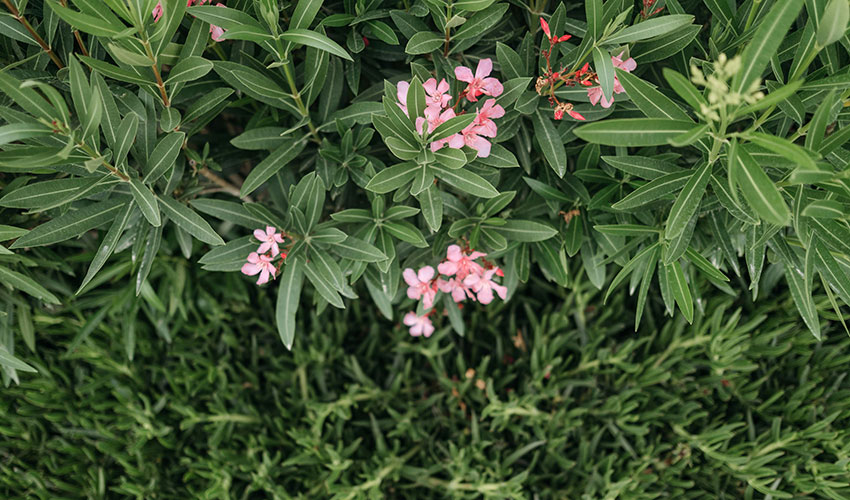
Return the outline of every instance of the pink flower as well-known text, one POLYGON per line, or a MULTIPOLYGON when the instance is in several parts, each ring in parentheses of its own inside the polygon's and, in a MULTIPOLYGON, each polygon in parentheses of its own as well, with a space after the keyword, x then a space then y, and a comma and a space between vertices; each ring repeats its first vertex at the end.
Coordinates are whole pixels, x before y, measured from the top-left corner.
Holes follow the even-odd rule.
POLYGON ((161 0, 160 0, 154 8, 152 12, 152 14, 155 23, 158 22, 161 17, 163 13, 163 9, 162 5, 161 0))
POLYGON ((482 108, 477 111, 477 115, 473 123, 477 133, 486 137, 495 137, 497 132, 497 125, 491 120, 494 118, 500 118, 504 116, 505 112, 502 106, 495 104, 495 99, 489 99, 484 104, 482 108))
POLYGON ((470 274, 480 274, 484 272, 483 266, 473 261, 479 258, 487 255, 485 253, 474 251, 468 254, 464 253, 458 245, 450 245, 447 249, 447 255, 446 260, 438 266, 438 271, 442 274, 448 276, 457 276, 458 280, 463 280, 470 274))
POLYGON ((437 280, 437 285, 440 291, 451 294, 452 297, 455 302, 461 302, 467 298, 474 298, 474 296, 467 286, 463 282, 461 278, 453 277, 446 280, 441 278, 437 280))
MULTIPOLYGON (((430 107, 425 109, 424 113, 428 123, 428 133, 432 133, 437 127, 449 119, 455 117, 455 112, 451 108, 444 110, 441 113, 439 108, 430 107)), ((449 138, 445 138, 438 141, 431 142, 430 147, 432 151, 436 151, 440 149, 449 142, 449 138)), ((417 129, 421 135, 422 132, 421 127, 425 119, 417 118, 417 129)))
MULTIPOLYGON (((221 41, 225 31, 227 31, 222 28, 214 25, 210 25, 210 31, 212 40, 217 42, 221 41)), ((226 7, 221 3, 217 3, 216 6, 219 7, 226 7)), ((203 4, 203 1, 200 3, 203 4)))
POLYGON ((412 299, 418 300, 422 297, 424 308, 429 309, 433 306, 433 302, 436 295, 436 286, 430 282, 435 274, 433 267, 429 266, 424 266, 417 272, 410 268, 405 269, 403 273, 403 278, 408 285, 407 296, 412 299))
POLYGON ((492 281, 492 276, 500 271, 497 267, 486 271, 482 274, 469 274, 464 280, 464 285, 470 287, 477 295, 478 301, 483 304, 489 304, 494 298, 493 293, 494 289, 502 300, 505 300, 507 293, 507 288, 492 281))
POLYGON ((449 147, 456 149, 461 149, 465 145, 477 151, 477 156, 483 158, 489 156, 491 148, 491 143, 479 135, 477 129, 474 124, 470 124, 458 134, 456 134, 449 138, 449 147))
MULTIPOLYGON (((610 100, 605 98, 601 87, 588 88, 588 97, 592 105, 596 105, 600 100, 603 108, 608 108, 614 103, 614 95, 625 91, 618 79, 615 75, 613 90, 610 100)), ((623 51, 617 56, 612 56, 612 62, 615 68, 621 69, 627 72, 633 71, 636 67, 636 63, 633 58, 629 58, 625 61, 622 60, 623 51)), ((575 117, 571 112, 570 115, 577 119, 585 119, 575 117)))
POLYGON ((276 270, 274 265, 271 262, 272 257, 268 255, 260 255, 255 252, 251 252, 247 258, 247 262, 242 266, 241 271, 243 274, 251 276, 258 274, 261 274, 256 284, 260 285, 268 282, 270 274, 274 279, 276 270))
POLYGON ((451 95, 447 94, 450 88, 448 82, 444 79, 441 80, 438 85, 435 78, 429 78, 423 85, 426 95, 426 107, 433 107, 439 109, 444 108, 451 100, 451 95))
POLYGON ((480 59, 474 76, 470 68, 460 66, 455 68, 455 75, 458 80, 468 83, 468 85, 464 92, 468 100, 472 102, 477 102, 479 96, 483 94, 495 97, 499 96, 503 91, 503 85, 495 78, 487 78, 492 70, 492 62, 490 58, 480 59))
POLYGON ((405 81, 400 81, 397 85, 397 91, 398 105, 403 111, 407 116, 408 112, 406 102, 408 92, 409 88, 409 82, 405 81))
POLYGON ((427 314, 420 317, 411 311, 404 316, 403 323, 411 328, 409 330, 411 336, 417 337, 423 335, 427 338, 434 332, 434 327, 431 321, 428 317, 427 314))
POLYGON ((280 253, 279 244, 285 242, 282 233, 276 233, 276 228, 268 225, 265 230, 259 229, 254 230, 253 234, 255 238, 259 240, 261 243, 256 253, 263 254, 271 249, 271 256, 274 257, 280 253))

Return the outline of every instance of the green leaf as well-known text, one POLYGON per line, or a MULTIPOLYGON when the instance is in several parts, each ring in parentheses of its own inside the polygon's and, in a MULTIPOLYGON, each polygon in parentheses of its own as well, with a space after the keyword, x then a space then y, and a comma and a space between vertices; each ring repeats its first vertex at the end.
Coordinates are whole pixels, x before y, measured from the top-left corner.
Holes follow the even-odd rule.
POLYGON ((6 225, 0 225, 0 241, 5 241, 18 238, 28 233, 27 229, 20 228, 6 225))
POLYGON ((442 35, 432 32, 425 31, 427 32, 419 32, 413 35, 409 40, 405 48, 405 52, 411 55, 426 54, 434 51, 441 47, 445 41, 442 35))
POLYGON ((506 148, 498 144, 492 144, 491 147, 490 153, 487 157, 481 158, 476 158, 476 161, 482 164, 498 168, 515 168, 519 167, 518 161, 512 152, 506 148))
POLYGON ((850 3, 846 0, 830 0, 825 9, 817 30, 816 40, 819 47, 826 47, 843 37, 848 27, 848 20, 850 20, 850 3))
POLYGON ((145 184, 153 184, 163 175, 173 167, 185 139, 185 133, 181 132, 173 132, 164 135, 159 141, 150 155, 150 160, 146 168, 146 172, 142 180, 145 184))
POLYGON ((213 63, 201 57, 191 56, 181 60, 170 71, 168 78, 165 82, 167 84, 175 84, 181 82, 187 82, 197 80, 203 77, 213 69, 213 63))
POLYGON ((416 226, 406 221, 401 221, 397 222, 387 222, 383 223, 382 228, 395 238, 409 243, 419 248, 426 248, 428 245, 424 237, 416 226))
POLYGON ((684 256, 707 277, 713 280, 723 282, 729 281, 729 278, 713 265, 703 256, 692 248, 688 247, 685 252, 684 256))
POLYGON ((567 164, 566 152, 563 141, 549 118, 543 114, 539 109, 533 114, 534 136, 541 148, 546 162, 559 177, 563 177, 566 172, 567 164))
MULTIPOLYGON (((775 153, 777 153, 797 164, 798 168, 816 170, 817 166, 811 154, 805 149, 792 143, 785 139, 773 135, 756 132, 751 132, 746 135, 747 139, 758 145, 775 153)), ((820 156, 815 154, 816 158, 820 156)))
POLYGON ((513 49, 500 42, 496 42, 496 53, 503 77, 509 80, 526 76, 524 65, 520 57, 513 49))
POLYGON ((228 39, 239 40, 247 40, 259 43, 270 41, 273 37, 257 20, 240 10, 222 6, 207 5, 187 8, 188 13, 212 25, 218 26, 226 30, 224 37, 228 39))
POLYGON ((444 147, 434 153, 436 161, 442 166, 451 169, 458 169, 466 165, 468 160, 467 157, 462 150, 444 147))
POLYGON ((808 125, 809 129, 806 134, 805 143, 806 148, 817 151, 824 140, 825 132, 830 118, 831 112, 836 103, 836 91, 830 91, 817 108, 811 120, 808 125))
POLYGON ((321 50, 349 61, 353 61, 350 55, 340 46, 328 37, 317 32, 299 28, 300 29, 290 29, 279 36, 283 40, 297 44, 301 44, 321 50))
POLYGON ((366 23, 372 31, 375 36, 382 41, 390 45, 398 45, 399 41, 397 36, 390 26, 383 22, 374 20, 371 20, 366 22, 366 23))
POLYGON ((702 139, 710 130, 710 125, 706 123, 697 125, 682 134, 669 139, 670 144, 675 147, 682 147, 690 145, 702 139))
POLYGON ((841 219, 847 214, 846 205, 834 200, 817 200, 812 202, 803 209, 802 215, 809 217, 813 217, 831 219, 841 219))
POLYGON ((692 296, 681 266, 677 261, 673 263, 663 265, 664 271, 676 302, 688 323, 693 323, 694 313, 694 308, 692 296))
POLYGON ((150 67, 155 63, 146 55, 127 49, 115 43, 110 43, 106 46, 117 61, 131 66, 150 67))
POLYGON ((674 14, 650 19, 625 28, 605 39, 605 44, 619 44, 630 43, 660 36, 668 34, 684 26, 689 25, 694 21, 694 17, 690 15, 680 14, 674 14))
POLYGON ((136 178, 131 178, 129 183, 133 197, 137 205, 144 216, 152 226, 157 227, 161 225, 161 220, 158 206, 155 195, 149 188, 136 178))
POLYGON ((428 226, 432 232, 438 231, 442 223, 443 209, 443 201, 439 191, 435 185, 431 186, 417 195, 417 198, 420 204, 421 212, 428 226))
POLYGON ((776 53, 782 43, 784 37, 803 6, 804 0, 784 0, 775 3, 768 13, 758 21, 758 27, 752 39, 743 52, 741 70, 734 76, 730 91, 743 94, 747 93, 752 84, 758 80, 770 60, 776 53))
POLYGON ((548 224, 531 220, 515 219, 508 219, 505 224, 496 228, 494 228, 506 238, 513 241, 528 242, 535 242, 547 240, 558 234, 557 230, 548 224))
POLYGON ((142 85, 154 85, 155 83, 152 78, 148 79, 134 71, 126 69, 83 55, 76 56, 85 64, 91 68, 106 76, 120 81, 142 85))
POLYGON ((370 191, 381 194, 393 191, 405 185, 412 180, 416 172, 415 165, 411 163, 403 163, 382 170, 373 176, 365 188, 370 191))
POLYGON ((244 182, 240 190, 240 196, 244 197, 250 194, 258 188, 290 162, 296 158, 306 146, 306 141, 302 138, 289 140, 277 148, 253 168, 244 182))
POLYGON ((821 340, 821 330, 816 307, 812 295, 808 289, 806 278, 790 248, 782 236, 773 237, 773 246, 779 259, 783 263, 786 281, 797 310, 816 339, 821 340))
MULTIPOLYGON (((296 106, 290 93, 282 89, 274 80, 255 70, 239 64, 227 61, 215 61, 213 69, 229 85, 262 102, 286 111, 301 119, 300 111, 296 106)), ((190 111, 187 111, 187 122, 189 119, 190 111)))
POLYGON ((612 119, 591 123, 577 127, 574 131, 575 135, 588 142, 614 146, 648 146, 665 145, 671 139, 693 128, 693 123, 689 121, 656 119, 652 118, 625 118, 623 119, 612 119))
POLYGON ((196 198, 190 202, 192 207, 201 212, 231 223, 250 229, 260 228, 266 225, 264 221, 256 217, 241 204, 223 200, 208 198, 196 198))
POLYGON ((324 277, 319 272, 316 268, 314 261, 310 260, 303 267, 304 274, 313 285, 316 291, 320 294, 322 298, 335 307, 340 309, 344 309, 344 303, 338 293, 324 277))
MULTIPOLYGON (((465 40, 471 40, 482 36, 504 19, 506 13, 509 7, 507 3, 500 2, 490 6, 470 16, 467 20, 451 37, 452 42, 459 42, 465 40)), ((464 45, 455 45, 455 47, 461 47, 464 45)))
POLYGON ((289 28, 292 29, 297 29, 308 28, 315 18, 323 3, 323 0, 299 0, 291 17, 289 28))
POLYGON ((604 26, 603 9, 602 0, 585 0, 585 9, 587 24, 587 31, 586 36, 593 41, 598 41, 601 37, 604 26))
POLYGON ((497 196, 499 193, 490 183, 480 176, 465 169, 461 169, 455 170, 446 168, 439 164, 432 164, 431 167, 438 178, 447 184, 459 190, 481 198, 491 198, 497 196))
POLYGON ((789 222, 790 213, 779 191, 773 182, 744 148, 738 148, 737 158, 739 168, 735 170, 735 181, 740 187, 748 203, 762 219, 775 225, 784 226, 789 222))
POLYGON ((48 0, 48 4, 53 11, 63 20, 73 27, 82 31, 93 35, 111 38, 120 34, 125 30, 125 26, 120 23, 114 24, 106 21, 105 19, 96 17, 61 6, 57 0, 48 0))
POLYGON ((212 245, 224 245, 224 241, 209 225, 204 219, 187 206, 168 196, 158 197, 159 205, 168 217, 180 227, 197 239, 212 245))
POLYGON ((679 106, 647 82, 632 74, 617 68, 616 72, 618 79, 629 97, 636 106, 649 118, 666 118, 674 120, 687 121, 692 120, 679 106))
POLYGON ((433 133, 428 136, 428 141, 430 142, 442 140, 455 134, 461 131, 474 121, 475 115, 471 113, 466 114, 454 117, 447 120, 436 128, 433 133))
POLYGON ((604 99, 611 100, 613 94, 615 73, 612 59, 609 53, 596 46, 593 49, 593 55, 594 69, 596 70, 598 79, 603 92, 604 99))
POLYGON ((644 179, 651 180, 673 173, 680 173, 684 171, 674 164, 665 161, 647 157, 637 156, 602 156, 601 159, 607 164, 624 172, 644 179))
POLYGON ((76 293, 79 294, 94 277, 107 261, 114 251, 119 239, 125 228, 133 212, 133 206, 128 203, 115 218, 114 222, 110 226, 89 266, 87 273, 76 293))
POLYGON ((668 195, 681 189, 686 185, 693 176, 692 171, 683 171, 662 176, 647 183, 637 189, 612 206, 613 210, 628 210, 636 208, 668 195))
POLYGON ((52 130, 44 125, 39 123, 23 123, 12 123, 0 127, 0 145, 4 145, 12 142, 24 140, 36 137, 42 137, 52 135, 52 130))
POLYGON ((11 76, 6 72, 0 72, 0 90, 13 100, 16 104, 29 113, 38 118, 42 118, 49 121, 55 118, 60 118, 60 114, 43 98, 34 90, 29 88, 21 88, 21 82, 11 76))
POLYGON ((639 236, 651 234, 658 234, 662 232, 661 228, 635 224, 612 224, 608 225, 594 225, 594 230, 598 231, 604 234, 615 236, 639 236))
POLYGON ((837 291, 839 296, 846 304, 850 305, 850 279, 835 259, 824 245, 820 242, 816 240, 814 249, 816 258, 815 262, 818 271, 825 280, 831 286, 837 291))
POLYGON ((52 304, 61 304, 58 298, 33 279, 20 273, 11 270, 5 267, 0 266, 0 282, 10 286, 36 298, 52 304))
POLYGON ((276 323, 281 340, 287 349, 291 350, 294 339, 296 327, 295 317, 299 306, 301 290, 303 283, 303 274, 301 261, 297 259, 291 259, 286 262, 284 270, 280 277, 280 282, 275 312, 276 323))
POLYGON ((348 237, 345 241, 331 244, 330 248, 341 257, 350 260, 368 262, 380 262, 386 260, 387 256, 382 252, 372 245, 362 240, 352 237, 348 237))
POLYGON ((31 372, 38 373, 36 369, 9 353, 5 345, 0 345, 0 366, 14 370, 19 370, 25 372, 31 372))
POLYGON ((127 201, 113 198, 108 200, 90 204, 86 207, 71 211, 59 217, 42 224, 17 240, 10 248, 20 248, 50 245, 70 239, 102 225, 109 221, 113 220, 127 201))

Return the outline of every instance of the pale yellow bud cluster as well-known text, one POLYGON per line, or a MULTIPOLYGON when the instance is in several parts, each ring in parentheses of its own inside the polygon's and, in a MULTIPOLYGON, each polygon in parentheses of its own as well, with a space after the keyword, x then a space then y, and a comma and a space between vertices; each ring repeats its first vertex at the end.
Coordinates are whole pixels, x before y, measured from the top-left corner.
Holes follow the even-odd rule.
POLYGON ((708 89, 707 104, 702 104, 699 113, 707 122, 721 121, 721 112, 725 112, 728 107, 736 107, 742 104, 752 104, 765 96, 759 89, 761 81, 757 80, 743 93, 731 91, 729 83, 732 79, 741 69, 742 63, 739 55, 731 59, 721 53, 714 65, 714 72, 706 76, 698 66, 691 64, 691 81, 696 85, 708 89))

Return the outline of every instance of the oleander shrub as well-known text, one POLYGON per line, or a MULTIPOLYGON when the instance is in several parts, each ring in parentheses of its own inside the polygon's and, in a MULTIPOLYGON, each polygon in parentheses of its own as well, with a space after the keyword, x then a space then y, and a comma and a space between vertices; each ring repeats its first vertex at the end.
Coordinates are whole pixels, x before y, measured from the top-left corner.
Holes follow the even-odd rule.
POLYGON ((591 285, 610 294, 623 287, 635 295, 622 314, 641 335, 657 335, 641 326, 649 298, 659 294, 667 313, 695 323, 711 309, 705 299, 712 290, 757 299, 765 279, 790 291, 794 306, 815 340, 850 301, 850 227, 847 223, 850 55, 847 0, 592 0, 554 4, 471 0, 360 1, 198 0, 3 0, 0 126, 0 289, 0 362, 5 382, 18 381, 39 340, 34 316, 62 314, 96 303, 69 347, 79 349, 106 318, 121 313, 120 333, 130 354, 137 321, 150 319, 163 339, 171 338, 161 311, 184 311, 166 279, 188 284, 177 263, 182 255, 214 274, 209 287, 257 283, 268 299, 251 306, 258 328, 293 348, 299 317, 329 314, 328 308, 376 307, 384 318, 406 324, 412 334, 428 337, 448 324, 457 335, 468 334, 469 311, 513 301, 525 282, 550 283, 553 291, 591 285), (91 298, 109 284, 110 299, 101 303, 91 298))
MULTIPOLYGON (((257 316, 257 309, 273 309, 275 298, 234 272, 223 278, 179 257, 151 270, 152 281, 175 300, 136 321, 135 343, 122 341, 126 314, 113 307, 83 342, 78 332, 125 290, 122 278, 97 288, 56 314, 40 312, 31 317, 39 334, 38 350, 26 358, 40 373, 0 391, 0 497, 10 500, 72 498, 204 499, 517 498, 843 499, 850 495, 850 385, 846 376, 850 341, 839 322, 825 323, 821 342, 805 331, 777 272, 766 271, 757 302, 707 290, 707 309, 689 325, 681 315, 667 318, 662 297, 650 296, 643 322, 652 332, 635 336, 627 289, 616 289, 603 306, 603 293, 586 280, 569 291, 536 276, 510 300, 465 313, 467 334, 461 338, 445 323, 428 340, 410 337, 404 326, 389 327, 376 306, 297 315, 298 346, 289 352, 257 316)), ((582 263, 572 261, 570 270, 577 273, 582 263)))

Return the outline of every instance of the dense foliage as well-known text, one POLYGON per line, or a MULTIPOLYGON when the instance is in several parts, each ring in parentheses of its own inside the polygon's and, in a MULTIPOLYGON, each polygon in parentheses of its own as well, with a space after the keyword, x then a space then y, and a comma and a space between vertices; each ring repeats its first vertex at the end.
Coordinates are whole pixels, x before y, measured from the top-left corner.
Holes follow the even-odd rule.
POLYGON ((20 339, 32 347, 31 303, 19 291, 47 304, 69 303, 114 279, 127 284, 111 306, 135 313, 169 301, 151 282, 152 271, 178 251, 211 271, 253 274, 275 300, 275 322, 284 346, 293 346, 297 313, 321 312, 367 296, 388 319, 404 315, 413 332, 430 333, 445 312, 456 333, 463 335, 465 318, 455 302, 509 299, 516 287, 537 274, 562 287, 570 287, 569 258, 580 257, 585 275, 596 287, 614 289, 626 283, 637 296, 634 325, 638 330, 648 295, 659 291, 671 316, 676 308, 692 323, 706 288, 756 295, 768 262, 779 262, 796 307, 812 334, 820 339, 824 307, 812 301, 813 289, 823 286, 831 310, 850 302, 850 227, 846 222, 849 77, 848 1, 603 0, 559 4, 548 14, 541 5, 479 0, 405 2, 236 0, 214 4, 205 0, 3 1, 8 13, 0 18, 5 67, 0 73, 0 105, 1 238, 12 245, 0 247, 5 321, 22 333, 0 338, 0 359, 7 381, 28 365, 14 353, 20 339), (431 272, 456 243, 464 260, 477 251, 487 258, 453 274, 431 272), (74 254, 73 265, 57 256, 74 254))
POLYGON ((710 307, 689 326, 681 316, 665 319, 663 299, 651 296, 644 320, 653 333, 635 336, 627 310, 634 306, 624 290, 615 291, 603 307, 600 293, 588 282, 567 293, 536 277, 511 300, 467 313, 467 336, 459 337, 445 325, 424 341, 382 318, 373 306, 298 316, 299 347, 288 353, 256 310, 272 310, 274 299, 235 273, 223 278, 177 259, 151 273, 175 301, 136 325, 134 350, 127 354, 121 333, 125 315, 113 309, 84 342, 77 335, 93 313, 123 287, 120 281, 100 292, 93 292, 59 315, 40 313, 32 317, 39 333, 39 349, 27 359, 41 371, 0 393, 0 496, 6 499, 105 498, 175 499, 300 498, 755 498, 842 499, 850 496, 850 389, 846 376, 850 341, 837 322, 823 329, 824 342, 806 333, 776 272, 767 271, 757 304, 711 292, 710 307))

